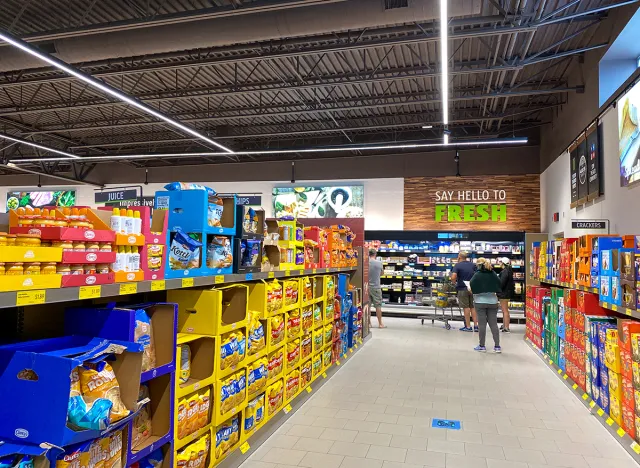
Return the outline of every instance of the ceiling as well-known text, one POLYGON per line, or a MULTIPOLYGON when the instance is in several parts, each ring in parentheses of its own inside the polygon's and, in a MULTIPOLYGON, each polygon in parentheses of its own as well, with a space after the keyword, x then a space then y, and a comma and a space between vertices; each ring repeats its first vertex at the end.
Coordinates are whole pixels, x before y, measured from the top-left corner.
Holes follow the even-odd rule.
MULTIPOLYGON (((367 0, 371 13, 357 7, 363 0, 1 0, 0 29, 27 41, 236 151, 291 149, 350 144, 442 141, 438 1, 432 0, 367 0), (416 17, 419 11, 423 20, 396 22, 407 17, 416 17), (403 13, 405 2, 412 14, 403 13)), ((620 0, 450 0, 452 15, 449 25, 450 130, 454 139, 527 136, 535 143, 548 111, 565 103, 568 93, 583 92, 583 87, 567 81, 567 70, 584 52, 607 45, 592 40, 599 23, 620 0)), ((0 48, 0 132, 86 157, 95 156, 214 151, 212 146, 42 63, 21 62, 23 53, 6 44, 0 48)), ((142 159, 119 162, 137 167, 252 161, 252 155, 213 157, 142 159)), ((88 178, 96 165, 81 163, 29 164, 28 170, 64 174, 73 178, 88 178)), ((46 151, 0 138, 0 156, 5 162, 48 155, 46 151)), ((259 160, 292 159, 318 157, 307 153, 272 154, 259 160)))

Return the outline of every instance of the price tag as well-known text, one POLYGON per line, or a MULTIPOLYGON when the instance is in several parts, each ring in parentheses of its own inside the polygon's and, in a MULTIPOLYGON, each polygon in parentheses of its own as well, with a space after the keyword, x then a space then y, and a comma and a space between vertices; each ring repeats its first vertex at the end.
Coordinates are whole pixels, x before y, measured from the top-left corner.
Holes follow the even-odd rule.
POLYGON ((313 274, 316 274, 317 273, 317 269, 315 268, 313 268, 312 271, 313 274))
POLYGON ((166 289, 165 280, 157 280, 151 282, 151 291, 159 291, 164 290, 166 289))
POLYGON ((347 360, 345 359, 347 359, 347 355, 345 352, 343 355, 343 359, 347 360))
POLYGON ((626 433, 622 428, 617 428, 619 429, 615 432, 619 435, 618 436, 622 438, 623 437, 627 434, 626 433))
POLYGON ((632 442, 631 447, 632 449, 635 453, 640 455, 640 446, 636 441, 632 442))
POLYGON ((588 399, 588 395, 585 393, 583 393, 582 398, 582 399, 586 401, 588 399))
POLYGON ((291 270, 285 270, 285 276, 291 276, 291 270))
POLYGON ((32 305, 41 304, 45 303, 46 297, 46 290, 32 290, 30 291, 18 291, 16 297, 16 306, 25 306, 32 305))
POLYGON ((617 305, 614 304, 611 306, 611 310, 616 311, 618 311, 618 309, 617 305))
POLYGON ((306 389, 307 393, 311 393, 312 392, 312 388, 309 386, 307 386, 306 389))
POLYGON ((194 278, 183 278, 182 281, 182 288, 194 287, 194 278))
POLYGON ((217 284, 225 283, 224 282, 224 275, 216 275, 214 279, 214 283, 217 284))
POLYGON ((558 369, 558 374, 562 374, 562 369, 558 369))
POLYGON ((566 374, 564 374, 563 377, 564 380, 567 380, 568 379, 568 375, 566 374))
POLYGON ((340 361, 336 361, 336 365, 339 366, 341 365, 340 361))
POLYGON ((252 280, 253 280, 253 273, 247 273, 245 276, 245 280, 249 281, 252 280))
POLYGON ((592 408, 594 408, 596 404, 594 403, 596 402, 592 401, 589 403, 589 407, 592 408))
POLYGON ((353 353, 353 349, 351 348, 349 349, 350 353, 353 353))
POLYGON ((137 294, 137 283, 124 283, 120 285, 119 291, 119 295, 137 294))
POLYGON ((93 286, 83 286, 79 288, 79 299, 86 299, 97 298, 101 296, 101 285, 95 285, 93 286))
POLYGON ((615 421, 611 418, 607 418, 607 420, 605 421, 607 425, 612 426, 614 422, 615 421))
POLYGON ((244 454, 250 450, 250 446, 248 442, 244 442, 239 448, 241 453, 244 454))
POLYGON ((572 387, 575 391, 578 387, 578 385, 574 383, 572 386, 572 387))
POLYGON ((292 408, 290 404, 287 404, 284 408, 284 413, 287 414, 291 411, 292 411, 292 408))
POLYGON ((358 348, 358 344, 356 344, 354 345, 357 350, 358 348))
POLYGON ((270 271, 272 272, 268 272, 268 278, 275 278, 275 276, 274 272, 270 271))
POLYGON ((323 372, 322 375, 323 378, 327 378, 327 376, 326 372, 323 372))
POLYGON ((599 408, 596 413, 598 414, 598 416, 602 417, 604 414, 605 413, 603 409, 599 408))

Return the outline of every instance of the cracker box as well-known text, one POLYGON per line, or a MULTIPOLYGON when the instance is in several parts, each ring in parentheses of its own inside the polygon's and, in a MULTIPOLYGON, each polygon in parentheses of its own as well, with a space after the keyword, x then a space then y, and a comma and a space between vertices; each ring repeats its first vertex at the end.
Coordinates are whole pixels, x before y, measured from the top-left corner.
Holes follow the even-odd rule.
POLYGON ((635 390, 640 390, 640 363, 633 361, 632 366, 632 377, 633 385, 635 390))
POLYGON ((622 395, 623 385, 622 378, 621 374, 614 372, 610 368, 608 372, 609 382, 609 389, 610 397, 615 396, 618 401, 622 401, 622 395))
POLYGON ((622 391, 621 393, 622 397, 621 401, 623 405, 628 407, 635 408, 635 391, 633 387, 633 382, 623 376, 622 381, 622 391))
POLYGON ((610 395, 610 400, 609 415, 618 425, 622 425, 622 406, 620 400, 614 395, 610 395))
POLYGON ((616 373, 621 373, 621 360, 620 353, 618 345, 616 340, 616 342, 607 342, 605 345, 605 357, 604 362, 606 367, 612 371, 616 373))
POLYGON ((621 349, 625 349, 631 351, 632 348, 631 335, 635 333, 640 335, 640 322, 635 320, 623 319, 618 319, 617 324, 618 331, 619 345, 621 349))
POLYGON ((623 377, 631 381, 632 381, 633 377, 633 368, 632 364, 633 362, 631 352, 623 348, 620 351, 620 363, 621 373, 623 377))
POLYGON ((628 407, 623 404, 622 413, 622 427, 625 432, 635 439, 636 435, 635 416, 634 410, 628 407))

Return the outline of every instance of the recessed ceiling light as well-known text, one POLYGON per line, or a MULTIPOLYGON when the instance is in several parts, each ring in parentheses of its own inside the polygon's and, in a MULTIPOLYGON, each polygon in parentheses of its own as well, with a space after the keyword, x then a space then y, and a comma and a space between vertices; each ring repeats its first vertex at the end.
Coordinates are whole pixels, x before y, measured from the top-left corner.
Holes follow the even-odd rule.
POLYGON ((432 129, 433 127, 433 125, 424 125, 420 128, 425 129, 432 129))

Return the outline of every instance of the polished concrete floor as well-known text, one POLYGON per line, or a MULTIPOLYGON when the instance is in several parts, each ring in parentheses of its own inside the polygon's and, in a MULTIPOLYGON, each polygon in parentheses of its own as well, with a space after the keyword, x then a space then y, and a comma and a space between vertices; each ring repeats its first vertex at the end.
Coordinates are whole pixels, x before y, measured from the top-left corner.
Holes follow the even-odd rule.
MULTIPOLYGON (((419 320, 388 318, 386 330, 374 329, 372 338, 314 395, 243 464, 242 468, 285 468, 294 466, 310 468, 412 468, 421 466, 447 468, 532 468, 555 467, 580 468, 638 468, 637 464, 577 399, 523 341, 524 326, 514 326, 511 335, 501 335, 503 354, 473 352, 478 335, 443 329, 441 324, 421 326, 419 320), (462 430, 431 429, 431 418, 447 418, 461 421, 462 430)), ((493 345, 489 334, 486 346, 493 345)))

